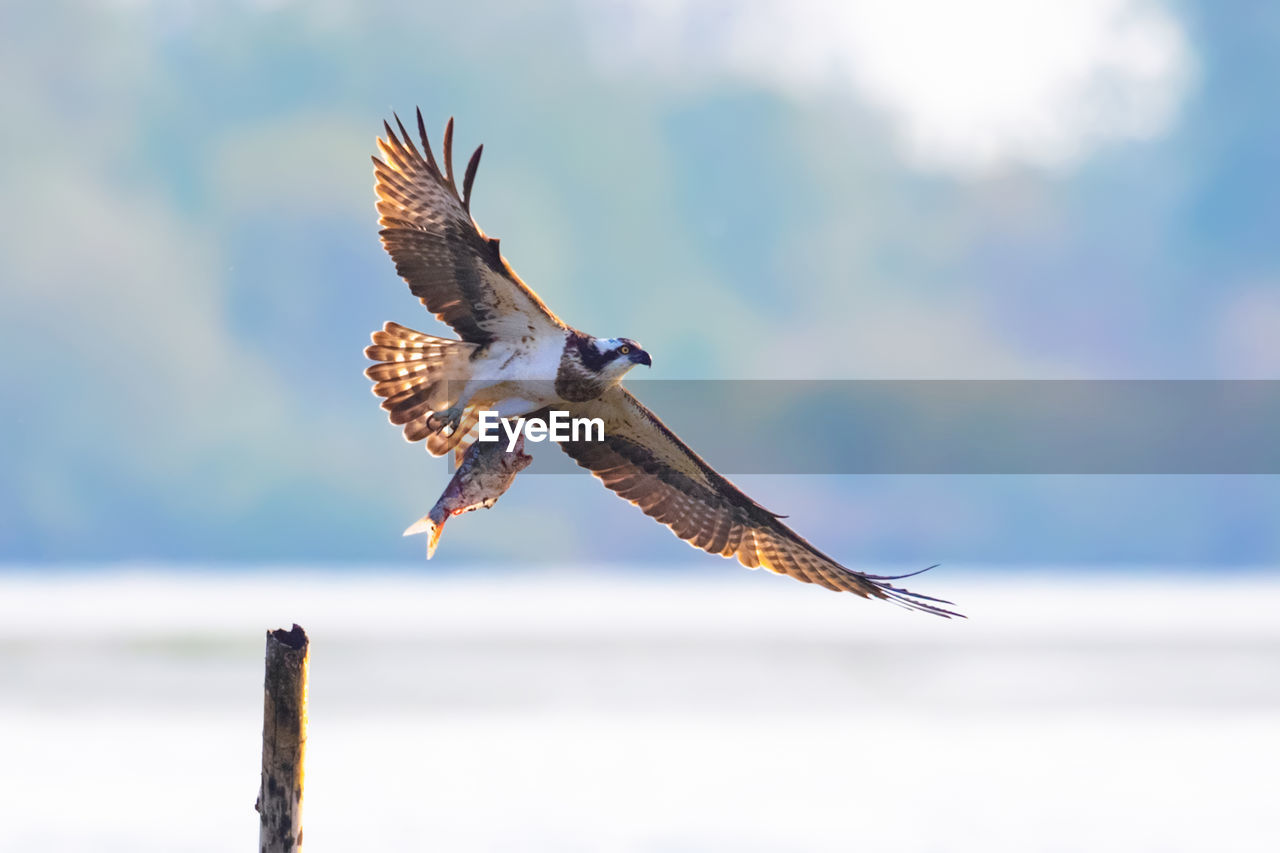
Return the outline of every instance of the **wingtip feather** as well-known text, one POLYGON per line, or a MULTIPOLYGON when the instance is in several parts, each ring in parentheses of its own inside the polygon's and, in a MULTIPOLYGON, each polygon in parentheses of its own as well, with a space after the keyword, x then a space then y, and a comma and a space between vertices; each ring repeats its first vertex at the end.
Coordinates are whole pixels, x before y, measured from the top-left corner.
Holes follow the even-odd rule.
POLYGON ((477 148, 471 157, 465 170, 462 195, 462 201, 464 209, 470 212, 470 201, 473 186, 484 147, 482 143, 477 148))
POLYGON ((454 195, 459 198, 452 163, 452 144, 454 128, 454 119, 451 115, 446 124, 442 145, 445 171, 444 176, 447 183, 454 195))
POLYGON ((420 158, 419 152, 413 142, 411 134, 407 130, 397 114, 393 113, 397 126, 400 132, 400 136, 403 140, 405 147, 412 153, 415 158, 420 158))
POLYGON ((420 106, 416 108, 416 120, 419 133, 419 137, 423 147, 423 154, 432 173, 439 174, 439 168, 430 144, 424 118, 420 106))

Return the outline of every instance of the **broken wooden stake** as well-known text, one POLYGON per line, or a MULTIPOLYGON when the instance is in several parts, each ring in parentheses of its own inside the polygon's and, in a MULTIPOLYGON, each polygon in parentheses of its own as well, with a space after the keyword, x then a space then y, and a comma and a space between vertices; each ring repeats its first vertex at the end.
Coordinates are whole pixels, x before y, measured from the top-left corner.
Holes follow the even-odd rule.
POLYGON ((301 819, 307 720, 306 705, 309 640, 301 627, 294 623, 291 630, 278 629, 267 633, 265 663, 263 746, 260 790, 256 807, 260 817, 259 853, 296 853, 301 849, 302 835, 301 819))

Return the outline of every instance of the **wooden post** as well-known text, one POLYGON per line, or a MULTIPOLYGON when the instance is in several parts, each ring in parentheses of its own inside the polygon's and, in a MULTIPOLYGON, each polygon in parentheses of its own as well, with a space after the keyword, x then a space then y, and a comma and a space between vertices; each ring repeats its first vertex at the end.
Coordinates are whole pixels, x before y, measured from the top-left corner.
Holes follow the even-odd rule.
POLYGON ((298 853, 302 844, 301 818, 307 721, 306 700, 309 640, 301 627, 294 623, 291 630, 278 629, 267 633, 265 660, 264 719, 260 792, 255 806, 260 816, 260 853, 298 853))

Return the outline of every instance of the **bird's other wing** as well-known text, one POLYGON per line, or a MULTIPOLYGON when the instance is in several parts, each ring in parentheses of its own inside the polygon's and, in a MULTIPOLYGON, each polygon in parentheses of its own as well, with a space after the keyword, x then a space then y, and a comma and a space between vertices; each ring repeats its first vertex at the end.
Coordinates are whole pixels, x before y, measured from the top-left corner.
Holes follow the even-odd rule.
POLYGON ((398 133, 385 121, 386 138, 376 140, 384 159, 374 158, 381 241, 413 293, 439 319, 454 328, 464 340, 484 345, 497 338, 517 338, 563 331, 565 327, 535 293, 524 284, 500 254, 498 240, 486 236, 469 214, 471 192, 483 145, 477 148, 466 167, 460 193, 452 163, 453 119, 448 120, 443 139, 443 171, 434 158, 419 109, 417 119, 422 152, 418 149, 397 116, 398 133))
POLYGON ((560 446, 581 466, 590 470, 608 488, 635 505, 693 546, 724 557, 735 557, 747 568, 761 567, 833 590, 851 592, 863 597, 885 599, 909 608, 948 617, 961 615, 943 607, 952 603, 891 586, 894 577, 870 575, 846 568, 825 555, 715 471, 675 435, 647 408, 622 387, 615 387, 597 399, 572 406, 572 416, 603 419, 604 441, 561 442, 560 446))

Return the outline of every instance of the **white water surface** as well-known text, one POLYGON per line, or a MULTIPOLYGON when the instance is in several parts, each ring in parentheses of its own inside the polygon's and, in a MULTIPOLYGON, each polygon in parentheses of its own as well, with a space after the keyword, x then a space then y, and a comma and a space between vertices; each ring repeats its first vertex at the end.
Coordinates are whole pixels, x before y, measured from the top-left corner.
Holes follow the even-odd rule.
POLYGON ((1176 851, 1280 849, 1280 578, 1273 574, 1127 575, 940 570, 911 581, 912 588, 953 598, 969 620, 942 620, 756 573, 517 573, 482 570, 445 577, 378 571, 202 572, 153 570, 0 573, 0 851, 222 851, 255 849, 264 632, 297 621, 312 637, 304 850, 591 851, 1176 851))

